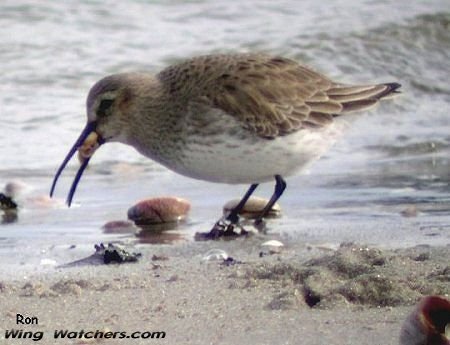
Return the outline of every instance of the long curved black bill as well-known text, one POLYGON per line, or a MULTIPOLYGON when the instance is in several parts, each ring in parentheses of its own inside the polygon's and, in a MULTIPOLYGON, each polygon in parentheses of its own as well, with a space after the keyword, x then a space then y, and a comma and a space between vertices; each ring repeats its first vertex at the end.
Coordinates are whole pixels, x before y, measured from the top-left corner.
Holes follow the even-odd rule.
MULTIPOLYGON (((50 192, 50 197, 52 197, 58 180, 62 172, 70 160, 89 135, 91 132, 95 131, 97 123, 94 121, 92 122, 88 122, 79 137, 74 144, 60 166, 57 171, 53 180, 50 192)), ((78 183, 80 179, 82 174, 86 167, 90 159, 86 159, 83 163, 78 171, 75 179, 72 185, 69 195, 67 199, 67 203, 70 207, 70 205, 78 183)))
POLYGON ((67 197, 66 202, 69 207, 71 206, 72 200, 76 190, 78 184, 84 171, 86 168, 89 162, 90 158, 86 158, 88 159, 85 159, 78 170, 74 180, 72 183, 69 193, 67 197))

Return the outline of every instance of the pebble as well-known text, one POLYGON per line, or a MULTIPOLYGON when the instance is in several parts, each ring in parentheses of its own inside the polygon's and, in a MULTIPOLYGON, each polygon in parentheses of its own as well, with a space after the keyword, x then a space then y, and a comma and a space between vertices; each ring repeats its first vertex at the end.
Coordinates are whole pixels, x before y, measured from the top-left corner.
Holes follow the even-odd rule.
MULTIPOLYGON (((239 214, 241 216, 248 219, 256 219, 260 214, 268 202, 269 200, 264 198, 256 197, 250 197, 244 207, 239 214)), ((279 204, 275 203, 269 212, 266 216, 266 218, 276 218, 281 216, 281 208, 279 204)), ((224 205, 223 210, 224 215, 227 215, 233 208, 237 206, 241 199, 234 199, 229 201, 224 205)))
POLYGON ((144 225, 180 222, 186 219, 191 207, 189 201, 176 197, 158 197, 156 198, 147 199, 137 203, 128 210, 128 218, 136 223, 136 225, 144 225))

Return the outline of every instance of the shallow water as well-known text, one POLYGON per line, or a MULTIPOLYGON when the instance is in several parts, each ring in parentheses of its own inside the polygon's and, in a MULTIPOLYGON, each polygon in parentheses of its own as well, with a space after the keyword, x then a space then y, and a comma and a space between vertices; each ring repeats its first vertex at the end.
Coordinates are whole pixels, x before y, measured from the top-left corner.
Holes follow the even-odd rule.
MULTIPOLYGON (((89 253, 94 242, 113 240, 118 237, 103 234, 100 227, 107 221, 126 218, 126 211, 135 201, 149 196, 176 195, 190 199, 193 205, 190 220, 179 232, 187 240, 196 232, 208 230, 219 215, 226 200, 240 196, 246 187, 207 184, 176 175, 137 154, 133 149, 117 144, 106 145, 95 156, 79 187, 72 210, 60 205, 49 206, 32 199, 48 193, 53 174, 85 123, 84 102, 90 86, 105 74, 134 70, 156 71, 174 61, 200 53, 261 51, 288 56, 305 62, 343 82, 398 81, 403 85, 403 97, 385 103, 359 120, 338 144, 306 174, 288 179, 288 190, 281 200, 284 217, 269 224, 271 231, 293 241, 322 242, 360 241, 387 246, 402 246, 426 243, 441 244, 450 242, 450 130, 449 106, 450 102, 450 6, 448 1, 427 0, 410 2, 407 7, 399 1, 255 1, 236 2, 222 1, 132 1, 122 4, 110 1, 76 3, 44 1, 7 1, 0 2, 0 67, 2 78, 0 98, 0 160, 0 187, 13 180, 20 180, 28 186, 19 198, 20 209, 17 221, 0 226, 0 256, 4 264, 37 265, 42 258, 52 258, 57 250, 66 253, 71 244, 89 253), (403 211, 413 206, 418 210, 416 217, 404 217, 403 211)), ((75 159, 60 180, 56 193, 62 204, 78 164, 75 159)), ((259 194, 269 197, 272 186, 264 185, 259 194)))

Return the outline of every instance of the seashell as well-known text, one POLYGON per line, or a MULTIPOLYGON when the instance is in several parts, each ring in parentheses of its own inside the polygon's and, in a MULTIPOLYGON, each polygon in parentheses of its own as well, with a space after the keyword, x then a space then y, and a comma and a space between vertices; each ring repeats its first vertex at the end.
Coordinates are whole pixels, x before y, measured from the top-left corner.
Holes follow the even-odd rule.
POLYGON ((155 198, 147 199, 137 203, 128 210, 128 218, 136 223, 136 225, 144 225, 177 222, 185 220, 190 209, 190 203, 184 199, 176 197, 159 197, 155 198))
POLYGON ((261 244, 262 250, 263 248, 263 253, 266 252, 269 254, 276 254, 281 252, 284 246, 285 245, 281 242, 277 240, 270 240, 261 244))
POLYGON ((440 296, 426 296, 421 300, 416 308, 408 317, 403 324, 400 335, 400 345, 450 345, 450 341, 448 332, 450 327, 450 301, 440 296))
POLYGON ((29 185, 22 181, 18 180, 14 180, 7 183, 4 188, 5 195, 11 198, 16 198, 18 195, 22 194, 31 188, 29 185))
POLYGON ((99 146, 98 139, 99 138, 97 133, 95 132, 91 132, 80 147, 79 146, 78 153, 78 158, 80 162, 81 163, 82 163, 87 159, 91 157, 99 146))
POLYGON ((229 256, 224 250, 218 249, 212 249, 205 253, 205 254, 202 259, 204 261, 222 261, 227 260, 229 256))
MULTIPOLYGON (((246 203, 244 207, 239 214, 243 217, 249 219, 256 219, 261 213, 264 208, 267 204, 269 200, 264 198, 256 197, 250 197, 246 203)), ((234 199, 227 202, 223 207, 223 214, 226 215, 234 208, 237 206, 241 199, 234 199)), ((275 218, 281 216, 281 208, 278 203, 275 203, 269 212, 266 216, 268 218, 275 218)))

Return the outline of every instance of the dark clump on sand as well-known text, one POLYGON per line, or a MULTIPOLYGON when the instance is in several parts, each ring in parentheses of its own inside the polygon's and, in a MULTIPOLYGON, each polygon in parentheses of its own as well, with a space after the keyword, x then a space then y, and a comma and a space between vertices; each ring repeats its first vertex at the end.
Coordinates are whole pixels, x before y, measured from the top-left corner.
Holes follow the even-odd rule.
MULTIPOLYGON (((290 288, 292 301, 297 301, 300 293, 303 300, 308 306, 315 308, 329 308, 346 305, 364 305, 372 307, 379 307, 409 305, 414 304, 422 295, 446 295, 450 290, 450 265, 439 267, 428 264, 428 260, 422 258, 427 256, 422 254, 411 256, 407 254, 400 255, 390 252, 349 244, 343 244, 337 251, 332 254, 313 259, 303 263, 297 262, 278 262, 269 264, 265 263, 258 266, 249 268, 244 276, 248 280, 261 279, 282 281, 282 285, 290 288)), ((282 294, 282 299, 287 300, 286 296, 282 294)))

